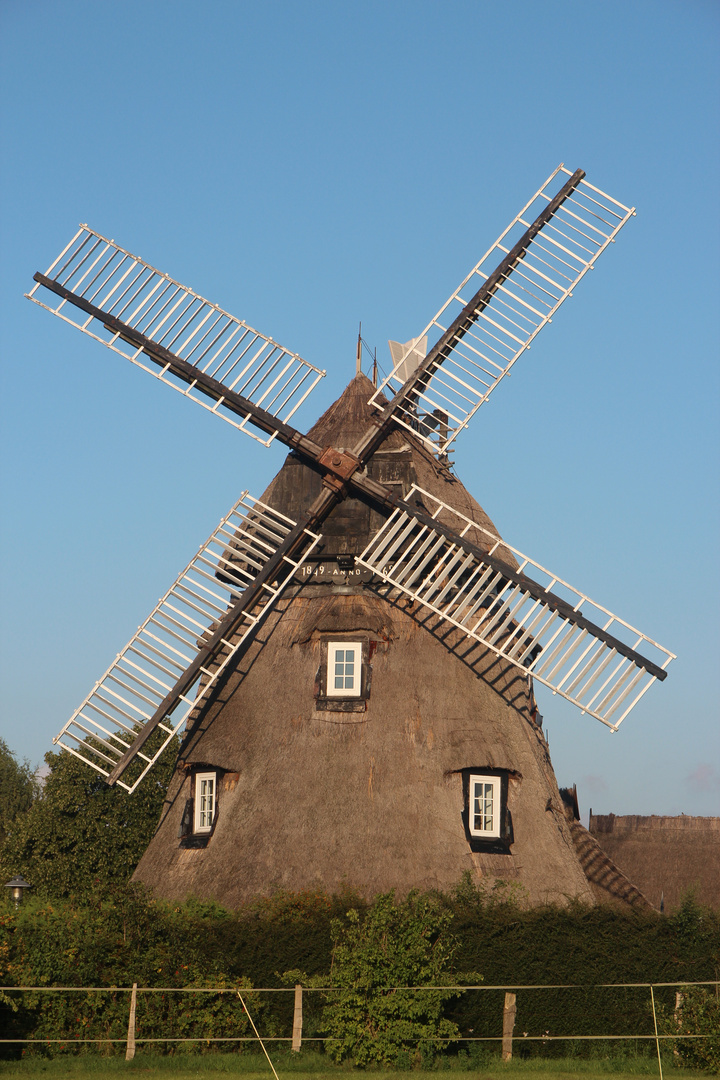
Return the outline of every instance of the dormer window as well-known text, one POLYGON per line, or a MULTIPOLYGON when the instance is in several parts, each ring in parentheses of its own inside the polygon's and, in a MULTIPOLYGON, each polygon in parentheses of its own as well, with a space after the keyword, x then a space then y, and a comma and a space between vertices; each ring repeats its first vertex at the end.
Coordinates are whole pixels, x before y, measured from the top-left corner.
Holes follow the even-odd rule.
POLYGON ((320 642, 321 656, 314 687, 315 709, 321 712, 348 713, 366 713, 370 694, 371 668, 369 660, 373 646, 372 642, 356 638, 348 640, 324 640, 320 642))
POLYGON ((462 777, 462 795, 463 799, 462 818, 466 838, 471 851, 481 853, 509 853, 514 839, 511 813, 508 806, 509 781, 511 773, 517 781, 522 779, 520 774, 509 770, 483 766, 476 766, 460 770, 462 777))
POLYGON ((326 697, 331 698, 356 698, 361 696, 362 657, 362 646, 360 642, 335 641, 328 643, 326 697))

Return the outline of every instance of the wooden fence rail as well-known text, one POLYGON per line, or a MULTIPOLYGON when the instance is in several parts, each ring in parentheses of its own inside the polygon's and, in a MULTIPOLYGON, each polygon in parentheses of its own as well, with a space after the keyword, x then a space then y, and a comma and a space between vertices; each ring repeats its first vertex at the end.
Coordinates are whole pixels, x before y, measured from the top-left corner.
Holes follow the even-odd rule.
MULTIPOLYGON (((31 1038, 0 1038, 0 1043, 43 1044, 95 1044, 126 1043, 126 1060, 133 1060, 137 1044, 201 1042, 206 1043, 236 1043, 259 1042, 266 1055, 265 1042, 290 1043, 292 1051, 300 1051, 303 1042, 323 1043, 327 1036, 303 1037, 303 994, 308 993, 336 993, 345 988, 331 987, 304 987, 299 983, 293 988, 248 988, 247 993, 294 993, 292 1036, 260 1036, 238 987, 140 987, 135 982, 129 987, 0 986, 0 991, 7 993, 35 992, 40 993, 126 993, 130 995, 127 1038, 31 1038), (237 994, 256 1034, 250 1036, 136 1037, 137 994, 171 993, 184 994, 237 994)), ((526 1042, 653 1040, 656 1044, 660 1077, 662 1078, 661 1042, 670 1039, 708 1039, 716 1036, 683 1031, 679 1034, 663 1034, 658 1031, 654 991, 661 988, 697 986, 713 987, 720 994, 720 983, 713 981, 689 982, 600 984, 591 986, 576 984, 546 984, 503 986, 474 985, 431 987, 373 987, 372 991, 425 991, 434 989, 465 991, 505 991, 501 1023, 501 1034, 490 1036, 461 1036, 460 1042, 497 1042, 501 1044, 502 1061, 509 1061, 512 1057, 518 991, 572 989, 588 992, 594 989, 631 988, 649 989, 654 1031, 646 1034, 582 1034, 565 1035, 545 1033, 536 1036, 523 1032, 521 1041, 526 1042)), ((675 1016, 682 1005, 683 995, 677 992, 675 1002, 675 1016)), ((443 1043, 449 1040, 437 1038, 443 1043)))

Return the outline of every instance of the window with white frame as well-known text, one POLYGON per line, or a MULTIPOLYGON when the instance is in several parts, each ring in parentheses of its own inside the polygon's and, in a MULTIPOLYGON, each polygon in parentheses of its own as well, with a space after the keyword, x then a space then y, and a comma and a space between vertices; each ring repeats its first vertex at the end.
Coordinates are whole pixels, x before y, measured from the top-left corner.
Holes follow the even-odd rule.
POLYGON ((490 776, 470 775, 469 780, 469 829, 472 836, 490 839, 500 837, 501 811, 501 778, 497 776, 490 776))
POLYGON ((216 772, 205 772, 195 774, 194 821, 194 833, 207 833, 211 831, 215 814, 216 802, 216 772))
POLYGON ((327 686, 326 691, 327 697, 340 697, 345 698, 361 696, 362 646, 359 642, 336 641, 328 643, 327 686))

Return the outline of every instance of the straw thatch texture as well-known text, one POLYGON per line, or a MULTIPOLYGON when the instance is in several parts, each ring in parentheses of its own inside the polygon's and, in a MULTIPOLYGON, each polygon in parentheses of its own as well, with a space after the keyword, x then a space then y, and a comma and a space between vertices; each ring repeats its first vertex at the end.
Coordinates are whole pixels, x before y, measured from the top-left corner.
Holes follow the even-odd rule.
MULTIPOLYGON (((185 739, 159 828, 135 874, 161 897, 180 898, 192 893, 232 906, 276 888, 336 890, 347 884, 367 896, 390 889, 451 888, 466 869, 490 883, 497 878, 524 885, 532 902, 594 900, 559 793, 527 677, 447 625, 376 582, 337 588, 315 583, 293 585, 270 614, 260 632, 204 706, 185 739), (504 770, 513 842, 502 850, 471 850, 463 824, 463 770, 504 770), (328 640, 360 640, 366 651, 367 694, 346 710, 322 704, 320 687, 328 640), (204 846, 180 843, 177 836, 191 791, 192 771, 201 767, 219 770, 219 800, 213 831, 204 846)), ((409 434, 393 431, 373 458, 367 471, 404 494, 414 481, 493 533, 492 523, 459 481, 409 434)), ((359 375, 310 432, 315 441, 340 448, 351 448, 370 422, 370 381, 359 375)), ((323 555, 360 551, 382 522, 378 510, 358 499, 347 499, 334 510, 323 526, 323 555)), ((291 454, 262 499, 293 518, 306 508, 320 489, 321 477, 291 454)), ((478 533, 470 538, 485 547, 488 540, 478 533)))
POLYGON ((677 907, 686 892, 693 887, 698 901, 720 908, 720 817, 673 816, 595 815, 590 812, 589 831, 603 850, 641 890, 651 903, 659 908, 663 897, 666 911, 677 907))

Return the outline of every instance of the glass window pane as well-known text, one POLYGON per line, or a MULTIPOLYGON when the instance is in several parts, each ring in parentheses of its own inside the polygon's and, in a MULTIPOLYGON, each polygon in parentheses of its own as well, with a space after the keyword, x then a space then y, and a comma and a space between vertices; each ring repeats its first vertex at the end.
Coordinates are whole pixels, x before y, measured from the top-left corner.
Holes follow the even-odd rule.
POLYGON ((471 778, 470 803, 470 826, 473 833, 479 835, 486 833, 493 835, 499 835, 497 816, 499 812, 499 781, 490 780, 485 778, 471 778), (497 791, 498 797, 498 805, 496 810, 495 796, 497 791))

